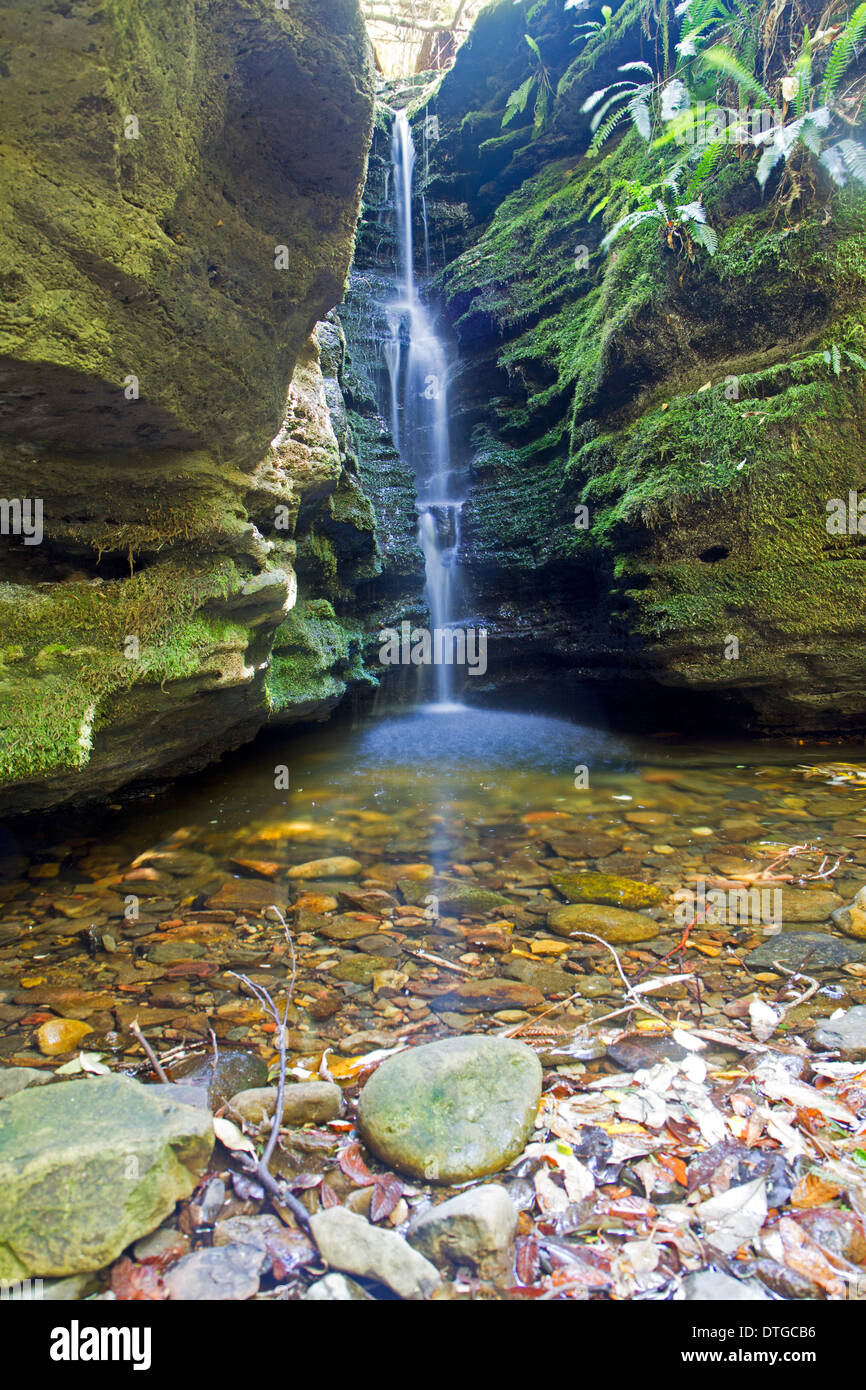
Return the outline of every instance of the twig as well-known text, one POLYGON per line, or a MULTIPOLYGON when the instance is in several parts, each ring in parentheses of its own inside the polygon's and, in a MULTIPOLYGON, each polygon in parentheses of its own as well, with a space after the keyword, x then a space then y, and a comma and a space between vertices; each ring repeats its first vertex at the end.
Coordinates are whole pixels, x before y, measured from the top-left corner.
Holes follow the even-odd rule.
POLYGON ((291 1210, 299 1224, 309 1231, 309 1214, 297 1198, 274 1179, 268 1167, 278 1140, 284 1111, 287 1059, 287 1043, 286 1036, 289 1012, 296 982, 297 962, 292 936, 284 917, 277 905, 271 905, 283 928, 290 949, 292 969, 282 1017, 273 998, 266 988, 250 980, 248 976, 235 972, 228 972, 248 987, 256 999, 271 1016, 276 1025, 279 1054, 279 1070, 276 1102, 268 1141, 261 1158, 255 1163, 254 1176, 280 1203, 291 1210))
POLYGON ((577 931, 568 933, 572 937, 583 937, 594 941, 604 946, 613 957, 619 974, 629 998, 635 1005, 640 1007, 660 1020, 668 1030, 672 1030, 672 1026, 667 1018, 658 1010, 644 1002, 625 974, 618 955, 614 948, 600 936, 588 932, 577 931))
POLYGON ((134 1020, 130 1025, 129 1030, 142 1046, 156 1074, 161 1082, 165 1084, 172 1084, 156 1054, 149 1044, 140 1028, 138 1021, 134 1020))
POLYGON ((465 967, 451 962, 439 956, 424 951, 420 949, 406 951, 408 954, 438 967, 444 969, 463 975, 471 975, 472 971, 465 967))

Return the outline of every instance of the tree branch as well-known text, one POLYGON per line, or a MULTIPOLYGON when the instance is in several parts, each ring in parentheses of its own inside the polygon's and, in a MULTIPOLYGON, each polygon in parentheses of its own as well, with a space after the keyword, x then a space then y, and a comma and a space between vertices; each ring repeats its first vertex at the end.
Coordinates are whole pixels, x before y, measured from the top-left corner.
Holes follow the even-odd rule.
POLYGON ((463 6, 461 6, 456 19, 437 22, 423 21, 400 17, 381 12, 372 11, 365 8, 363 12, 365 20, 369 23, 379 23, 416 32, 427 32, 431 33, 452 32, 456 29, 463 6))

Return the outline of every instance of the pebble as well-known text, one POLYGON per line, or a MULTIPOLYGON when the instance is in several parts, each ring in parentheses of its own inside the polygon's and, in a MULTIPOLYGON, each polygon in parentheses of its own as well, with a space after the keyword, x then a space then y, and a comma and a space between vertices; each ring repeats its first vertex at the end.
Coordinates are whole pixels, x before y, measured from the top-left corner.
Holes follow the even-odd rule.
POLYGON ((241 1301, 252 1298, 258 1293, 260 1284, 261 1254, 257 1247, 245 1244, 229 1244, 195 1251, 183 1258, 163 1274, 163 1281, 170 1299, 177 1301, 241 1301))
POLYGON ((313 1238, 325 1263, 339 1270, 384 1284, 402 1298, 413 1299, 429 1297, 442 1283, 436 1267, 415 1250, 396 1232, 379 1229, 371 1224, 362 1216, 340 1207, 333 1207, 317 1213, 311 1219, 310 1225, 313 1238))
MULTIPOLYGON (((283 1125, 287 1127, 300 1126, 310 1123, 325 1123, 340 1116, 342 1106, 342 1093, 336 1084, 326 1081, 313 1082, 298 1082, 286 1086, 284 1096, 283 1125)), ((252 1124, 259 1125, 272 1118, 276 1103, 277 1087, 264 1087, 244 1090, 234 1095, 229 1102, 230 1109, 235 1117, 252 1124)))
POLYGON ((507 1277, 511 1270, 514 1242, 518 1226, 518 1211, 505 1188, 496 1184, 485 1184, 460 1194, 426 1211, 411 1224, 407 1237, 411 1244, 440 1268, 445 1269, 452 1265, 470 1265, 479 1278, 488 1280, 507 1277))

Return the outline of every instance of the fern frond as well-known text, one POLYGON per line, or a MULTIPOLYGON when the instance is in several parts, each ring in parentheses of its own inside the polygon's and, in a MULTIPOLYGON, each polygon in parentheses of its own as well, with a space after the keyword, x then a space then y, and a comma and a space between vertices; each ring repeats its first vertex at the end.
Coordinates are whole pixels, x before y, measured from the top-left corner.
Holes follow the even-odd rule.
POLYGON ((722 46, 715 46, 703 55, 703 64, 712 70, 721 72, 735 80, 740 87, 758 97, 769 106, 773 104, 770 96, 765 89, 730 50, 722 46))
POLYGON ((821 89, 821 102, 830 103, 837 90, 843 76, 855 55, 855 46, 866 33, 866 0, 855 9, 845 29, 834 45, 827 64, 821 89))
POLYGON ((616 127, 628 114, 628 106, 622 106, 598 129, 587 151, 588 156, 595 155, 616 127))

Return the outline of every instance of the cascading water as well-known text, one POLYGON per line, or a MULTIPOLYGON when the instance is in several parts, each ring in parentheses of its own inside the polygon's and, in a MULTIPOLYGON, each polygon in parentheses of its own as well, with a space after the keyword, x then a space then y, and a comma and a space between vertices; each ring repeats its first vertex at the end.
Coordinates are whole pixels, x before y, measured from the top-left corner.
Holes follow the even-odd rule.
MULTIPOLYGON (((454 624, 454 574, 460 542, 460 513, 463 502, 453 497, 454 482, 449 436, 446 354, 429 309, 421 302, 415 281, 412 218, 413 171, 416 157, 410 126, 404 111, 395 116, 392 146, 398 249, 397 293, 388 307, 389 339, 385 347, 390 383, 392 433, 402 456, 412 465, 417 482, 419 515, 418 538, 425 560, 426 592, 433 628, 443 631, 454 624)), ((449 705, 453 693, 453 667, 443 660, 434 665, 436 704, 449 705)))

